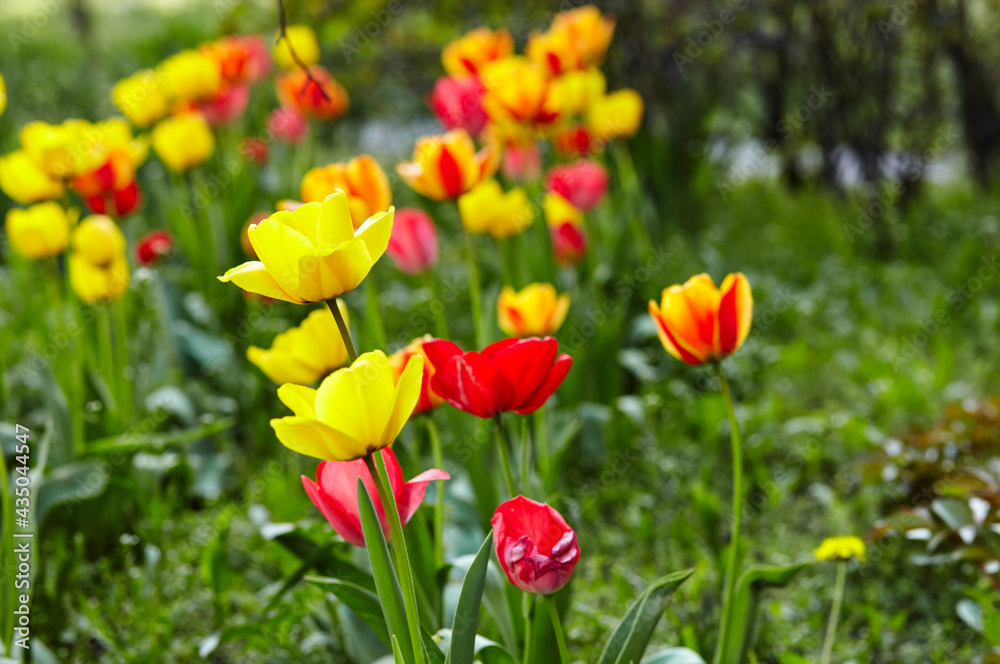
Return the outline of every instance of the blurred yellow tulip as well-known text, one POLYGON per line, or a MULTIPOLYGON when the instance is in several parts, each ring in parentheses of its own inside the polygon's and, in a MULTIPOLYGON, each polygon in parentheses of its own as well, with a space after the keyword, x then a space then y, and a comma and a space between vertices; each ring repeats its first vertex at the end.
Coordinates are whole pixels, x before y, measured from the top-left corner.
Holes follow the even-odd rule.
POLYGON ((570 303, 570 296, 566 294, 558 295, 554 287, 547 283, 533 283, 518 292, 508 285, 503 288, 497 300, 498 325, 506 335, 522 337, 551 335, 560 327, 566 316, 570 303))
POLYGON ((372 216, 359 228, 354 230, 347 195, 339 191, 330 195, 321 203, 306 203, 291 211, 279 211, 248 229, 248 239, 260 260, 248 262, 229 270, 218 279, 225 282, 231 281, 246 291, 299 304, 314 303, 331 299, 357 287, 386 250, 392 229, 393 207, 372 216))
POLYGON ((442 52, 442 64, 449 75, 456 76, 474 74, 478 74, 480 69, 484 64, 510 56, 513 52, 513 39, 509 31, 502 29, 495 32, 487 27, 480 27, 469 32, 445 46, 442 52))
POLYGON ((90 215, 81 222, 74 232, 73 237, 73 248, 75 253, 81 256, 91 263, 97 265, 107 264, 120 254, 124 254, 126 247, 125 237, 117 225, 110 217, 103 215, 90 215))
POLYGON ((592 67, 587 69, 570 71, 552 80, 550 86, 551 106, 563 117, 577 116, 584 115, 595 101, 599 100, 604 96, 606 88, 606 80, 604 75, 598 68, 592 67))
POLYGON ((205 162, 213 153, 215 146, 215 140, 210 127, 200 113, 185 113, 180 115, 164 119, 155 126, 152 132, 152 141, 154 150, 169 169, 176 172, 182 172, 205 162))
POLYGON ((550 97, 549 79, 545 69, 521 56, 513 56, 486 64, 482 69, 480 77, 485 88, 483 106, 492 121, 501 123, 508 122, 528 124, 544 124, 552 122, 557 116, 557 111, 550 97))
MULTIPOLYGON (((281 384, 287 383, 308 384, 314 383, 328 373, 345 365, 348 359, 348 353, 335 320, 328 308, 324 307, 311 312, 300 325, 276 335, 269 350, 250 345, 246 357, 276 383, 281 384)), ((341 301, 337 302, 345 321, 349 320, 346 305, 341 301)))
POLYGON ((498 181, 491 179, 485 181, 458 199, 459 212, 465 229, 470 233, 479 234, 488 233, 499 239, 519 233, 531 225, 536 212, 528 199, 524 189, 519 187, 504 193, 498 181))
POLYGON ((386 210, 392 202, 392 195, 388 177, 375 159, 368 155, 360 155, 347 162, 339 162, 312 169, 305 174, 301 183, 301 198, 303 202, 320 202, 337 189, 347 193, 354 227, 358 228, 373 214, 386 210))
POLYGON ((414 191, 434 200, 450 200, 470 190, 485 178, 492 177, 500 164, 501 150, 491 142, 477 153, 472 139, 464 129, 456 129, 441 135, 425 136, 417 140, 411 162, 397 164, 397 173, 414 191))
POLYGON ((186 49, 171 56, 158 65, 156 72, 162 90, 168 100, 189 102, 204 101, 210 99, 218 92, 221 85, 221 73, 217 62, 203 52, 193 49, 186 49))
POLYGON ((584 69, 601 63, 607 50, 614 32, 615 22, 611 17, 603 16, 598 8, 592 5, 588 5, 561 12, 555 16, 549 28, 543 33, 532 33, 529 37, 525 52, 530 59, 548 68, 554 76, 575 69, 584 69))
POLYGON ((156 73, 152 70, 142 70, 117 82, 112 90, 111 97, 114 104, 129 120, 134 125, 141 128, 148 127, 161 118, 169 112, 169 104, 156 73))
POLYGON ((295 70, 298 66, 290 52, 287 41, 290 41, 296 56, 306 65, 313 65, 319 62, 320 56, 320 49, 316 34, 311 27, 304 25, 288 25, 285 30, 286 39, 282 39, 274 46, 274 56, 276 64, 281 68, 287 70, 295 70))
POLYGON ((547 223, 551 226, 558 226, 564 223, 571 223, 578 226, 582 223, 583 217, 583 212, 575 207, 565 198, 557 194, 547 193, 543 199, 542 206, 547 223))
POLYGON ((19 150, 0 157, 0 189, 11 198, 20 204, 29 204, 61 197, 65 192, 64 186, 60 180, 49 174, 23 150, 19 150))
POLYGON ((606 141, 619 137, 631 137, 639 130, 643 113, 643 101, 641 97, 636 91, 629 89, 623 89, 612 93, 595 100, 590 107, 587 114, 587 126, 599 141, 606 141))
POLYGON ((391 445, 407 421, 420 396, 424 360, 420 354, 412 356, 396 380, 385 353, 378 350, 362 354, 350 367, 337 370, 322 381, 318 389, 292 384, 281 385, 277 393, 281 400, 295 415, 271 420, 271 425, 281 443, 293 451, 320 459, 339 461, 354 460, 391 445))
POLYGON ((26 209, 15 208, 8 211, 5 222, 7 237, 13 249, 18 253, 26 257, 36 259, 45 258, 62 253, 68 243, 71 215, 56 202, 48 201, 36 204, 26 209))
POLYGON ((125 253, 126 242, 124 236, 113 220, 103 215, 91 215, 80 222, 73 234, 72 243, 73 251, 69 259, 69 272, 71 288, 83 302, 90 303, 115 299, 123 294, 128 289, 130 278, 129 266, 125 253))

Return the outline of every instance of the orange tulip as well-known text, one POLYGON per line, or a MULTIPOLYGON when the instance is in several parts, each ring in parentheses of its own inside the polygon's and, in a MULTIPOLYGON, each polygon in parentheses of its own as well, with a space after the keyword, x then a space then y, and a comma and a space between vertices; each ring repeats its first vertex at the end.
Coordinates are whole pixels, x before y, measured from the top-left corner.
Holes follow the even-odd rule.
POLYGON ((322 120, 332 120, 341 115, 347 110, 349 103, 347 92, 325 69, 317 65, 310 66, 311 81, 304 70, 300 69, 278 75, 276 82, 277 94, 282 107, 294 109, 305 116, 322 120))
POLYGON ((391 205, 392 199, 389 181, 385 173, 376 160, 368 155, 360 155, 347 162, 339 162, 311 169, 303 177, 300 194, 303 202, 321 202, 338 188, 347 194, 352 218, 355 229, 359 228, 371 215, 385 210, 391 205))
POLYGON ((421 137, 416 143, 412 161, 398 164, 397 173, 416 192, 438 201, 453 199, 494 174, 500 163, 500 150, 490 144, 477 153, 473 141, 465 130, 457 129, 441 135, 421 137))
POLYGON ((477 74, 480 67, 486 63, 510 56, 513 52, 513 40, 511 34, 506 30, 499 30, 495 32, 485 27, 480 27, 449 43, 442 52, 442 63, 448 74, 455 75, 477 74))
POLYGON ((424 358, 422 379, 420 395, 411 415, 411 418, 421 413, 435 408, 444 402, 443 398, 431 390, 430 385, 435 369, 429 362, 423 349, 424 344, 435 339, 430 335, 424 335, 413 340, 410 344, 389 356, 389 364, 394 376, 398 380, 412 356, 419 355, 424 358))
POLYGON ((656 323, 661 342, 670 354, 690 365, 697 365, 719 361, 736 351, 744 342, 751 326, 753 302, 749 284, 743 273, 733 273, 725 278, 719 290, 709 275, 701 274, 690 278, 685 284, 671 286, 663 291, 661 304, 650 300, 649 311, 656 323))
POLYGON ((492 121, 500 123, 545 124, 550 123, 557 118, 556 100, 550 97, 550 84, 547 73, 544 68, 523 57, 515 56, 489 63, 483 67, 480 76, 486 91, 483 100, 483 106, 492 121))
POLYGON ((529 38, 525 54, 532 60, 547 67, 555 75, 568 71, 598 65, 602 62, 613 35, 615 23, 613 18, 602 15, 599 9, 591 4, 557 14, 548 30, 543 33, 533 33, 529 38))

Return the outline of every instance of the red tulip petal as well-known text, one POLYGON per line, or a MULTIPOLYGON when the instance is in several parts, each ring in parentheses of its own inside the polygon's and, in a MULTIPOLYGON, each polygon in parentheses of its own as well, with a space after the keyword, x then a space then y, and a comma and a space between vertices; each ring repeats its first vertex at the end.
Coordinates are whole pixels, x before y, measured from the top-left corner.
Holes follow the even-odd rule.
POLYGON ((426 356, 428 362, 433 366, 436 371, 443 369, 453 357, 461 355, 463 352, 461 348, 452 342, 444 339, 435 339, 422 345, 422 349, 426 356))
POLYGON ((431 469, 420 474, 405 484, 398 497, 398 507, 402 523, 405 526, 422 503, 428 482, 450 479, 450 475, 445 471, 437 469, 431 469))
POLYGON ((572 364, 572 358, 567 354, 562 354, 551 366, 549 372, 544 382, 515 409, 518 414, 529 414, 540 408, 561 384, 565 378, 572 364))
POLYGON ((335 531, 349 543, 355 546, 364 547, 365 545, 358 515, 346 513, 338 503, 324 492, 317 483, 305 476, 301 476, 303 485, 310 499, 328 521, 335 531))
POLYGON ((438 166, 442 184, 448 198, 454 197, 462 193, 464 189, 464 180, 462 171, 454 157, 451 153, 447 146, 443 146, 439 160, 438 166))
POLYGON ((496 355, 495 362, 508 377, 516 388, 514 402, 511 407, 516 408, 531 397, 546 380, 558 352, 558 342, 552 337, 539 338, 533 337, 517 341, 509 345, 496 355))
MULTIPOLYGON (((390 537, 387 517, 372 477, 363 459, 358 459, 346 462, 328 461, 322 462, 317 471, 317 481, 323 492, 347 514, 360 525, 360 519, 358 508, 357 479, 361 477, 374 505, 387 541, 390 537)), ((387 468, 391 464, 387 460, 387 468)))

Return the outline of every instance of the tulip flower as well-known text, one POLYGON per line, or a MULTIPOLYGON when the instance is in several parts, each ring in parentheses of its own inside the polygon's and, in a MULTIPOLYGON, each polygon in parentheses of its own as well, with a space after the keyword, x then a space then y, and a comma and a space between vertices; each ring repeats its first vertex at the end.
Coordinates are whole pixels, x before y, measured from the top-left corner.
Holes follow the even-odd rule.
POLYGON ((387 248, 393 222, 393 207, 373 215, 358 230, 353 227, 347 195, 339 191, 327 197, 322 203, 306 203, 291 211, 280 211, 248 229, 249 241, 260 260, 245 263, 227 271, 219 280, 225 282, 231 281, 244 290, 277 299, 300 304, 314 303, 329 300, 357 287, 387 248))
POLYGON ((397 211, 394 219, 392 232, 386 252, 401 271, 407 274, 420 274, 437 263, 439 254, 438 247, 437 231, 434 223, 426 213, 419 209, 402 208, 397 211))
POLYGON ((410 418, 432 409, 444 403, 443 399, 432 390, 431 383, 435 370, 428 360, 423 348, 425 344, 435 340, 431 335, 424 335, 413 340, 410 344, 389 356, 389 362, 394 374, 398 379, 407 365, 411 357, 419 355, 424 359, 420 396, 410 418))
POLYGON ((593 102, 587 112, 587 126, 591 132, 605 142, 618 137, 631 137, 637 132, 641 123, 643 111, 643 101, 640 95, 633 90, 626 89, 615 92, 600 98, 593 102))
POLYGON ((356 156, 348 162, 331 163, 326 166, 314 168, 307 172, 301 181, 300 194, 303 202, 320 202, 339 189, 347 195, 354 227, 359 228, 371 215, 388 209, 392 201, 391 189, 387 176, 376 160, 367 154, 356 156))
POLYGON ((141 128, 148 127, 166 115, 169 111, 169 103, 155 71, 151 70, 142 70, 116 83, 112 90, 111 97, 114 104, 128 119, 135 126, 141 128))
POLYGON ((827 561, 832 560, 848 560, 855 558, 862 562, 866 562, 866 546, 863 540, 854 536, 839 536, 824 539, 819 548, 814 551, 814 556, 819 560, 827 561))
POLYGON ((7 195, 15 201, 22 204, 29 204, 61 197, 65 192, 64 186, 59 179, 48 174, 23 150, 19 150, 0 157, 0 189, 7 195))
POLYGON ((583 220, 583 212, 578 209, 564 197, 556 194, 549 193, 544 196, 542 206, 547 223, 551 226, 557 226, 567 222, 576 225, 582 224, 583 220))
POLYGON ((162 120, 153 130, 152 135, 153 148, 164 163, 171 171, 182 172, 205 162, 213 153, 215 146, 215 139, 208 124, 200 113, 185 113, 180 115, 162 120))
POLYGON ((254 35, 231 35, 212 42, 204 44, 199 48, 202 52, 216 62, 222 81, 231 84, 251 84, 261 79, 269 72, 271 64, 266 43, 261 37, 254 35))
POLYGON ((361 354, 349 367, 337 370, 324 379, 318 389, 292 384, 282 385, 277 392, 281 400, 295 415, 271 420, 271 425, 281 443, 290 449, 305 455, 327 460, 348 461, 361 458, 392 444, 414 409, 420 394, 424 358, 415 354, 396 379, 385 353, 377 350, 361 354))
POLYGON ((13 208, 7 212, 5 223, 7 237, 14 251, 28 258, 39 259, 54 256, 63 252, 68 242, 71 223, 75 220, 56 202, 48 201, 33 205, 27 209, 13 208))
POLYGON ((480 76, 486 91, 483 100, 483 106, 492 121, 500 123, 510 122, 533 125, 542 125, 550 123, 558 117, 558 110, 550 96, 549 80, 545 70, 523 57, 515 56, 489 63, 483 67, 480 76))
POLYGON ((518 337, 543 336, 554 333, 561 325, 568 311, 571 297, 567 294, 558 295, 552 284, 534 283, 517 292, 510 285, 503 288, 497 300, 498 325, 505 334, 518 337))
POLYGON ((557 264, 565 266, 574 264, 587 254, 587 241, 584 229, 580 225, 566 221, 554 225, 550 223, 549 227, 552 238, 554 259, 557 264))
POLYGON ((546 177, 546 187, 547 191, 563 197, 575 207, 585 212, 592 210, 600 204, 606 193, 608 185, 608 176, 603 166, 593 160, 581 159, 571 164, 554 166, 549 171, 546 177))
POLYGON ((497 171, 501 155, 495 145, 489 144, 477 154, 472 140, 466 131, 457 128, 442 135, 421 137, 416 143, 412 161, 398 164, 397 173, 416 192, 437 201, 450 200, 468 191, 485 179, 489 178, 497 171))
POLYGON ((558 128, 552 137, 553 144, 558 155, 564 158, 577 158, 584 157, 600 150, 602 146, 590 132, 586 126, 580 124, 571 126, 558 128))
POLYGON ((291 144, 298 144, 304 136, 308 128, 308 124, 304 116, 294 109, 278 108, 270 113, 267 120, 267 129, 279 140, 291 144))
POLYGON ((751 326, 753 302, 749 284, 743 273, 735 273, 727 276, 718 290, 710 276, 703 274, 692 277, 684 285, 675 285, 663 290, 661 304, 649 301, 649 312, 656 324, 661 342, 672 356, 690 365, 697 365, 719 361, 736 351, 744 342, 751 326))
MULTIPOLYGON (((310 499, 328 521, 336 533, 349 543, 358 547, 365 547, 358 505, 357 481, 360 477, 372 499, 386 541, 391 541, 390 527, 372 476, 364 460, 358 459, 351 461, 323 461, 318 465, 316 482, 302 475, 303 485, 310 499)), ((443 470, 433 469, 425 471, 408 482, 404 482, 401 468, 391 448, 385 448, 381 452, 402 525, 406 525, 421 505, 428 482, 450 479, 450 475, 443 470)))
POLYGON ((570 71, 552 80, 550 86, 550 96, 555 108, 561 117, 576 117, 584 115, 596 101, 604 96, 606 88, 606 80, 604 74, 594 66, 587 69, 570 71))
MULTIPOLYGON (((328 308, 324 307, 311 312, 299 326, 286 330, 275 337, 269 350, 250 345, 247 351, 247 358, 275 383, 312 384, 348 362, 348 353, 333 315, 328 308)), ((345 322, 349 321, 348 312, 342 301, 337 302, 345 322)))
POLYGON ((485 90, 479 78, 473 75, 447 76, 438 79, 430 96, 430 106, 435 115, 447 130, 462 128, 475 137, 484 129, 488 121, 488 117, 482 105, 482 101, 485 90))
POLYGON ((249 98, 250 89, 248 84, 226 84, 221 87, 213 97, 197 105, 196 108, 211 126, 217 126, 230 125, 243 116, 246 110, 249 98))
POLYGON ((299 69, 281 74, 276 78, 276 87, 278 99, 283 107, 290 108, 307 117, 327 121, 337 118, 347 110, 349 103, 347 92, 324 68, 317 65, 310 67, 309 75, 305 70, 299 69))
POLYGON ((294 70, 300 66, 292 56, 289 44, 300 62, 307 66, 315 65, 320 60, 320 49, 317 37, 312 28, 307 25, 287 25, 285 31, 285 38, 279 40, 274 47, 274 58, 277 65, 281 68, 287 70, 294 70))
POLYGON ((546 504, 539 503, 520 495, 499 505, 491 519, 496 555, 509 581, 517 588, 528 593, 551 595, 564 586, 570 578, 579 559, 580 553, 575 534, 558 511, 546 504))
POLYGON ((558 343, 553 337, 523 339, 509 338, 493 343, 480 352, 464 352, 453 342, 438 339, 423 343, 423 350, 434 370, 430 388, 447 402, 459 409, 482 418, 490 418, 512 410, 520 414, 529 414, 541 407, 563 381, 572 363, 572 358, 566 354, 558 355, 558 343))
POLYGON ((123 294, 128 288, 130 277, 128 262, 125 256, 126 240, 114 220, 102 215, 92 215, 82 220, 73 233, 72 242, 73 251, 69 259, 69 274, 71 287, 83 302, 90 303, 115 299, 123 294))
POLYGON ((528 199, 525 190, 519 187, 504 193, 500 185, 496 180, 490 178, 459 198, 458 205, 463 225, 468 232, 475 234, 488 233, 499 239, 520 233, 532 223, 536 212, 528 199))
POLYGON ((147 267, 155 264, 171 253, 173 246, 173 240, 171 236, 167 231, 161 230, 149 232, 136 243, 136 254, 140 265, 147 267))
POLYGON ((530 34, 525 51, 528 58, 548 68, 553 76, 572 70, 583 69, 598 65, 602 62, 614 32, 615 22, 611 17, 603 16, 598 8, 591 4, 556 14, 547 32, 530 34))
POLYGON ((513 38, 507 30, 494 31, 485 27, 480 27, 467 33, 460 38, 449 43, 442 51, 442 63, 447 73, 454 76, 473 74, 477 74, 484 64, 510 56, 513 52, 513 38))
POLYGON ((148 144, 144 138, 133 139, 130 128, 124 121, 116 119, 93 125, 80 133, 85 138, 86 158, 79 160, 77 170, 79 174, 72 179, 72 186, 95 214, 110 214, 120 218, 137 210, 141 202, 141 194, 136 179, 136 170, 148 155, 148 144))
POLYGON ((502 171, 505 178, 522 182, 534 181, 541 176, 541 158, 537 143, 532 141, 526 144, 510 143, 505 147, 503 160, 502 171))
POLYGON ((187 49, 167 58, 157 68, 156 73, 164 94, 170 101, 198 102, 210 99, 217 93, 221 84, 221 74, 215 61, 204 53, 193 49, 187 49))
POLYGON ((63 180, 67 180, 77 175, 84 167, 82 163, 87 156, 86 144, 91 140, 84 137, 84 132, 88 133, 94 129, 89 122, 72 119, 56 125, 40 121, 30 122, 19 131, 19 141, 22 148, 35 163, 49 175, 63 180))

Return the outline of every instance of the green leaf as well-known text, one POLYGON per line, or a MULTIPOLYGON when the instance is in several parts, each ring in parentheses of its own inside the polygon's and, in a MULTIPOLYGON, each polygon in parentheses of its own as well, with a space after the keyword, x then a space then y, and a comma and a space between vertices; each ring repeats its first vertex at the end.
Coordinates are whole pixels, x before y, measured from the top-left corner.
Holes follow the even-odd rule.
POLYGON ((446 660, 447 664, 473 664, 475 653, 475 643, 482 597, 485 587, 493 540, 492 530, 487 536, 476 557, 465 576, 459 598, 453 623, 451 645, 448 650, 446 660))
POLYGON ((675 647, 663 650, 656 653, 643 659, 641 664, 705 664, 705 661, 697 653, 690 649, 683 647, 675 647))
POLYGON ((64 465, 42 478, 36 487, 35 510, 35 523, 40 526, 51 509, 60 505, 80 502, 95 497, 103 492, 108 483, 109 477, 107 470, 101 463, 94 460, 64 465))
MULTIPOLYGON (((474 657, 486 664, 518 664, 518 660, 502 645, 484 637, 477 635, 474 640, 474 657)), ((450 647, 452 642, 453 634, 451 629, 442 629, 436 635, 440 640, 441 644, 450 651, 450 647)))
POLYGON ((640 661, 655 628, 669 599, 675 590, 694 572, 694 568, 661 577, 646 588, 632 605, 615 628, 604 649, 599 660, 599 664, 635 664, 640 661))
POLYGON ((196 442, 204 438, 222 432, 236 425, 236 419, 232 417, 226 417, 200 426, 170 432, 145 434, 141 433, 126 433, 89 442, 86 447, 88 453, 103 454, 114 452, 126 452, 142 450, 159 450, 168 446, 196 442))
POLYGON ((386 541, 371 498, 360 476, 357 485, 360 518, 365 541, 371 564, 377 592, 390 634, 398 637, 403 647, 407 664, 414 664, 414 645, 410 638, 401 589, 391 561, 386 541))
POLYGON ((359 617, 388 645, 390 645, 390 639, 385 617, 377 595, 355 584, 335 578, 308 576, 304 579, 330 592, 359 617))

